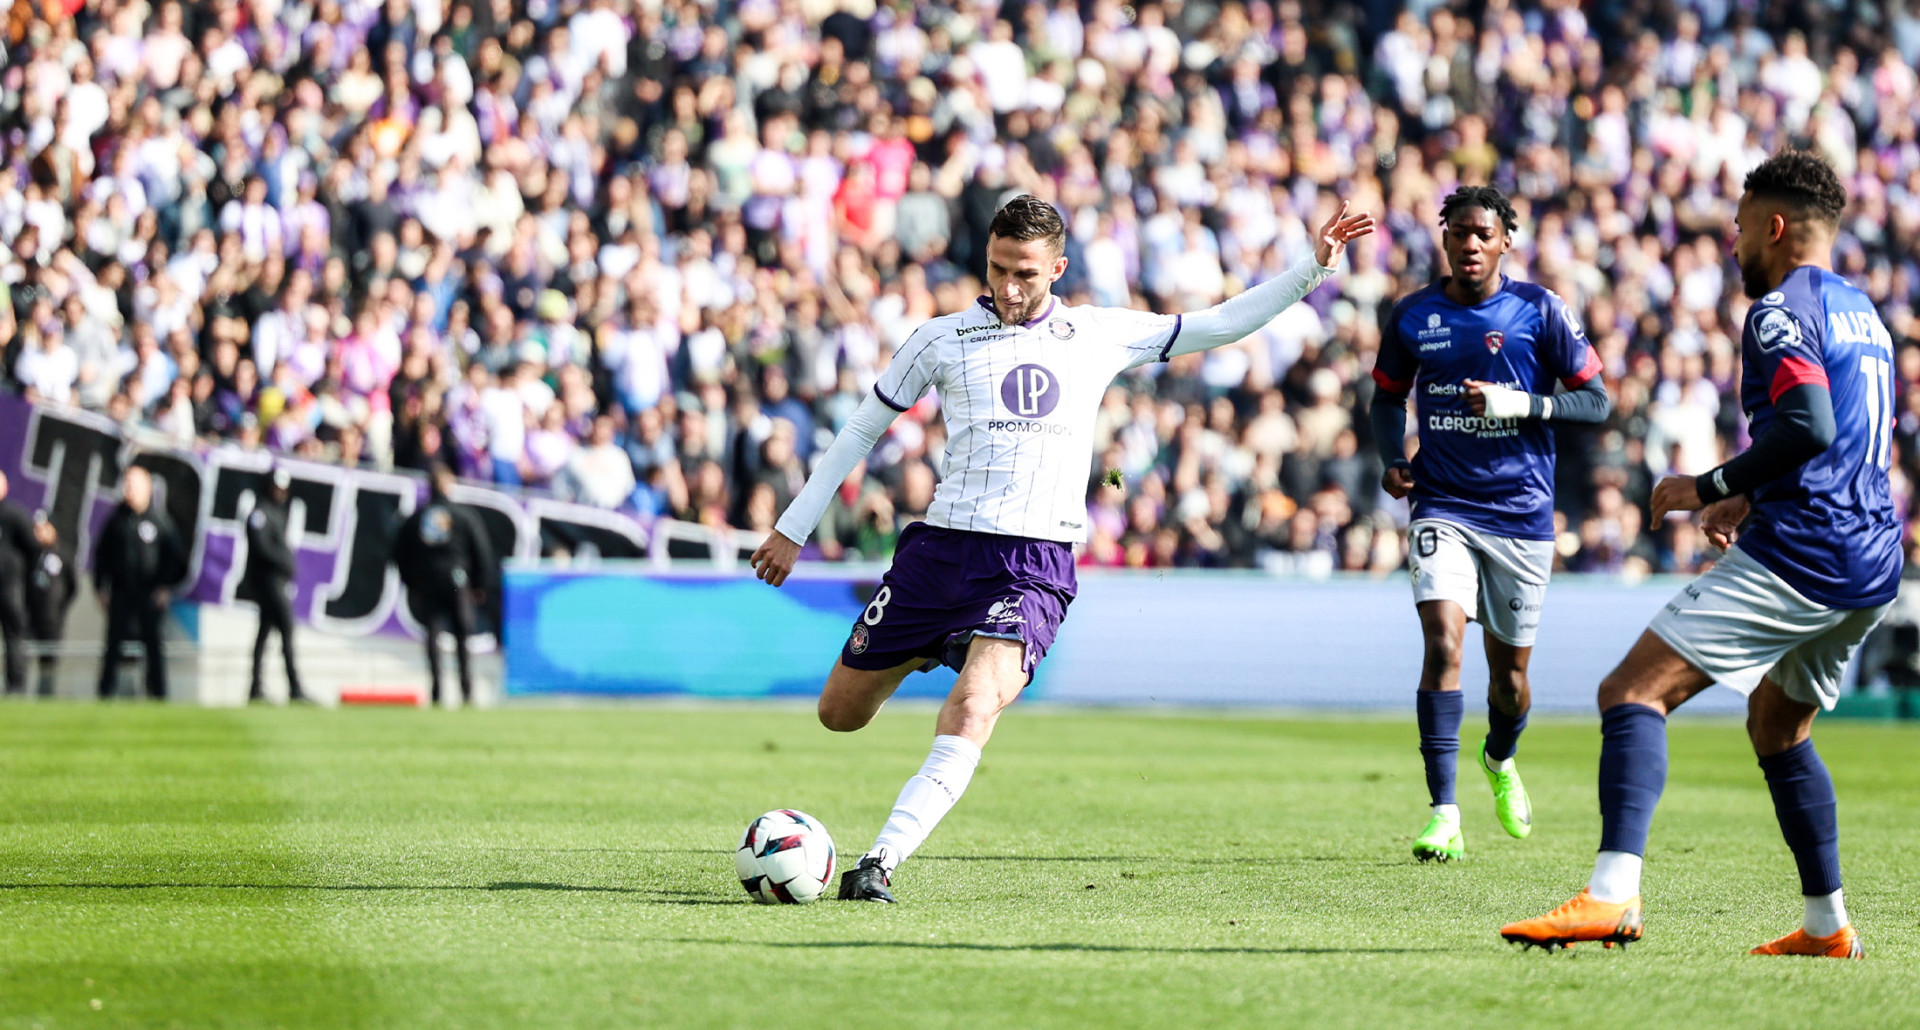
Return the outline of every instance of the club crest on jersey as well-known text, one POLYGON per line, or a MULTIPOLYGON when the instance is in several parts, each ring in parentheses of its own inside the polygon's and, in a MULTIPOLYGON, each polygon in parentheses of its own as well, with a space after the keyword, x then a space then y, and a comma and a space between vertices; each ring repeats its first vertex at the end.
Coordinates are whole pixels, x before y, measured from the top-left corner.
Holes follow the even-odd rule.
POLYGON ((868 649, 870 638, 868 628, 863 624, 856 624, 851 633, 848 646, 849 651, 854 654, 862 654, 868 649))
POLYGON ((1491 353, 1498 353, 1504 345, 1504 332, 1497 330, 1485 332, 1484 341, 1487 348, 1491 353))
POLYGON ((1769 308, 1761 312, 1754 324, 1755 336, 1762 352, 1769 353, 1785 348, 1798 347, 1801 342, 1801 330, 1794 318, 1783 309, 1769 308))
POLYGON ((1076 330, 1072 324, 1062 320, 1057 319, 1049 322, 1048 327, 1054 337, 1063 341, 1074 337, 1076 330))
POLYGON ((1010 412, 1019 417, 1029 419, 1043 418, 1052 412, 1058 404, 1061 394, 1057 377, 1045 367, 1030 363, 1020 365, 1010 371, 1003 380, 1000 392, 1001 398, 1010 412))

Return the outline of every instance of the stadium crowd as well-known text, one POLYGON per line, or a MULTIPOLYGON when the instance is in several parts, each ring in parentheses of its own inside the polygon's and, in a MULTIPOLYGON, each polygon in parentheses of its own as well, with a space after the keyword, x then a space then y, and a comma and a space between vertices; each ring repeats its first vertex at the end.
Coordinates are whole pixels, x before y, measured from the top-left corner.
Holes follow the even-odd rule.
MULTIPOLYGON (((461 475, 657 518, 765 532, 908 331, 980 295, 985 228, 1000 201, 1022 191, 1053 201, 1068 217, 1070 266, 1057 291, 1069 301, 1178 311, 1211 305, 1310 252, 1309 232, 1343 200, 1383 215, 1386 231, 1358 243, 1344 272, 1244 344, 1131 374, 1108 393, 1089 470, 1090 564, 1384 570, 1401 565, 1404 507, 1383 497, 1365 415, 1380 324, 1394 299, 1439 275, 1438 202, 1458 184, 1493 183, 1514 196, 1522 227, 1506 273, 1548 284, 1575 307, 1602 357, 1616 412, 1602 429, 1560 438, 1561 561, 1574 571, 1692 571, 1705 547, 1684 520, 1647 533, 1642 515, 1655 476, 1706 470, 1746 443, 1737 399, 1738 331, 1746 307, 1729 256, 1732 209, 1746 168, 1788 144, 1816 148, 1840 170, 1853 198, 1836 263, 1878 302, 1899 352, 1897 493, 1904 512, 1920 465, 1920 3, 1509 0, 1349 4, 1299 0, 1029 0, 10 0, 0 86, 2 380, 42 403, 79 405, 182 443, 220 441, 348 465, 453 466, 461 475)), ((945 438, 934 396, 912 408, 838 495, 816 539, 824 556, 881 558, 932 499, 945 438)))

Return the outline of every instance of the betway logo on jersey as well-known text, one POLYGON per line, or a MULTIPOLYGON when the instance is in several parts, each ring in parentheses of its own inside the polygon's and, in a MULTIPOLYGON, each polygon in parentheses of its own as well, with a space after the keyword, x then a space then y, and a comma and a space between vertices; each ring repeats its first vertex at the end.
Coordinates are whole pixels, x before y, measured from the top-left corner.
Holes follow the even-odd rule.
POLYGON ((1444 324, 1439 313, 1429 313, 1426 327, 1417 332, 1418 345, 1417 350, 1422 353, 1447 348, 1451 343, 1451 327, 1444 324))
POLYGON ((1006 326, 997 323, 961 328, 955 332, 955 336, 962 339, 977 333, 1002 329, 1006 326))

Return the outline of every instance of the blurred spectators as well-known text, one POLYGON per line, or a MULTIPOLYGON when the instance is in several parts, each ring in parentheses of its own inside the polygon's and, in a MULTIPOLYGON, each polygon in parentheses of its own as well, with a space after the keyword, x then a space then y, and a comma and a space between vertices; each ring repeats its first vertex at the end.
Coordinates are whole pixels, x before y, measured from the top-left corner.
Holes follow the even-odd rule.
MULTIPOLYGON (((1853 195, 1835 262, 1878 302, 1900 350, 1895 492, 1904 511, 1920 461, 1920 3, 1486 1, 1400 5, 1268 0, 976 4, 958 0, 387 0, 21 1, 9 11, 0 81, 0 334, 4 385, 46 403, 79 405, 184 442, 224 440, 352 465, 432 467, 652 518, 764 529, 912 328, 977 296, 987 221, 1013 192, 1035 192, 1067 213, 1071 264, 1057 291, 1071 302, 1181 310, 1213 303, 1288 267, 1339 200, 1382 213, 1386 231, 1355 248, 1344 273, 1241 345, 1132 374, 1108 394, 1089 476, 1116 468, 1125 487, 1090 487, 1089 564, 1251 566, 1316 573, 1397 568, 1405 509, 1380 495, 1365 411, 1380 322, 1393 299, 1441 274, 1436 204, 1456 185, 1490 182, 1513 194, 1523 227, 1505 271, 1552 287, 1579 313, 1602 356, 1617 409, 1603 429, 1562 433, 1559 493, 1566 567, 1609 572, 1688 571, 1708 556, 1689 528, 1641 524, 1655 476, 1704 470, 1746 443, 1737 397, 1742 299, 1727 255, 1733 203, 1747 167, 1784 145, 1814 147, 1839 168, 1853 195)), ((838 495, 817 540, 825 557, 885 557, 902 524, 925 513, 945 448, 937 397, 917 403, 838 495)))

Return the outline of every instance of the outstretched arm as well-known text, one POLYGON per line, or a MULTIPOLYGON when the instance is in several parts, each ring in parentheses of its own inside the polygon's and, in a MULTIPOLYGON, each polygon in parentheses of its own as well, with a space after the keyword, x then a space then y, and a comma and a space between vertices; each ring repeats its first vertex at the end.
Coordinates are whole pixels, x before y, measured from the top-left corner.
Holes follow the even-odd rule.
POLYGON ((749 559, 757 577, 778 588, 792 570, 802 545, 823 516, 834 493, 861 460, 868 455, 899 413, 875 394, 870 394, 858 407, 823 456, 798 495, 776 523, 775 530, 749 559))
POLYGON ((1375 225, 1372 214, 1346 216, 1347 206, 1344 202, 1339 211, 1322 227, 1316 241, 1315 261, 1302 261, 1283 274, 1212 307, 1182 316, 1166 351, 1167 357, 1197 352, 1235 343, 1249 336, 1333 275, 1348 242, 1371 233, 1375 225))

